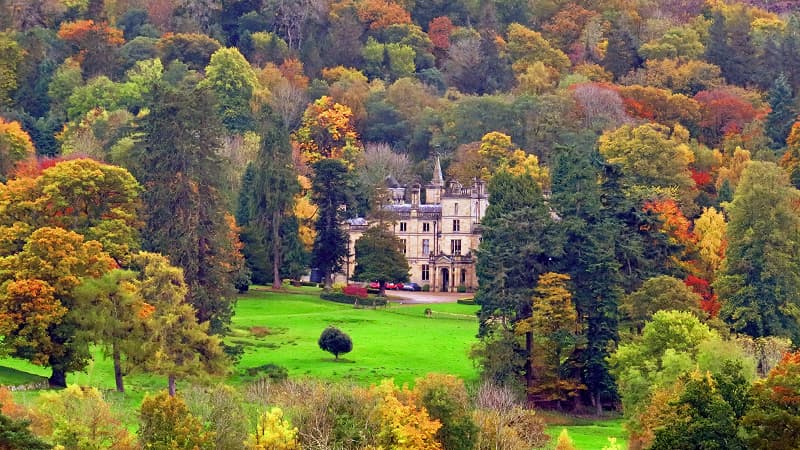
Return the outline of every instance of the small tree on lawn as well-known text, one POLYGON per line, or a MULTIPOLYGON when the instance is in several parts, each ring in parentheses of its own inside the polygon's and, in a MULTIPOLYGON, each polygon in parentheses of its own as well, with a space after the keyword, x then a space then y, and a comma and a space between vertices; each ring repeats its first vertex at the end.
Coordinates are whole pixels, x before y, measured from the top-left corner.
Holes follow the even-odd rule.
POLYGON ((348 335, 337 328, 329 325, 322 333, 318 341, 319 347, 323 350, 333 354, 338 361, 339 354, 349 353, 352 349, 352 340, 348 335))
POLYGON ((383 226, 373 226, 366 230, 362 236, 355 242, 355 257, 356 265, 353 278, 358 281, 366 281, 377 280, 380 285, 380 295, 385 295, 385 285, 387 281, 409 281, 408 273, 410 268, 403 252, 401 240, 383 226))

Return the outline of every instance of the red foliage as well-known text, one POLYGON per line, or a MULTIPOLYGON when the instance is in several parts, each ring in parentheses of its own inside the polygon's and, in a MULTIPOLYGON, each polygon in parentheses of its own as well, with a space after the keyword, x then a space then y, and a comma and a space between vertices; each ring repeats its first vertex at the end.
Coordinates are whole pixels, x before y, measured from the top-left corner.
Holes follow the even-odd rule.
POLYGON ((628 97, 623 97, 623 104, 627 113, 633 116, 643 118, 651 121, 655 120, 655 112, 650 108, 644 104, 632 98, 628 97))
POLYGON ((447 50, 450 45, 450 36, 453 30, 453 25, 451 20, 446 16, 435 17, 429 24, 428 29, 428 35, 436 49, 447 50))
POLYGON ((697 169, 690 168, 691 176, 695 183, 698 187, 702 187, 707 185, 712 182, 712 177, 710 173, 706 171, 704 171, 697 169))
POLYGON ((700 308, 712 318, 717 316, 721 308, 721 304, 718 299, 718 296, 713 292, 709 282, 706 280, 693 275, 688 275, 684 281, 685 284, 701 297, 700 308))
POLYGON ((701 119, 698 124, 704 129, 703 134, 707 142, 714 144, 718 142, 720 138, 729 133, 738 133, 749 123, 756 119, 759 113, 751 104, 731 90, 722 88, 699 92, 694 98, 701 105, 701 119))
POLYGON ((343 288, 343 293, 347 295, 354 296, 361 298, 367 298, 368 296, 367 288, 358 285, 350 284, 343 288))

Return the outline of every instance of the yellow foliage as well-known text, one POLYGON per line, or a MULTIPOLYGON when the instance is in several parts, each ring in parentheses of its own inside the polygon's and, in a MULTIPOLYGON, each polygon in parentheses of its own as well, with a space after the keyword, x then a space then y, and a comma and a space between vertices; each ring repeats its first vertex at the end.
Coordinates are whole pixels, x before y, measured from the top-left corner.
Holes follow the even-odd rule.
POLYGON ((380 385, 370 388, 369 394, 380 399, 374 414, 379 418, 380 430, 378 437, 379 448, 397 450, 442 450, 441 444, 434 438, 441 425, 439 421, 430 418, 426 409, 418 405, 414 393, 405 388, 398 389, 392 380, 384 380, 380 385))
POLYGON ((566 428, 564 428, 559 435, 556 445, 555 450, 577 450, 569 436, 568 432, 566 428))
POLYGON ((299 450, 302 448, 300 444, 297 440, 298 429, 292 426, 288 421, 283 419, 283 411, 279 408, 273 408, 268 411, 260 415, 255 433, 250 435, 245 445, 246 450, 299 450))
POLYGON ((12 173, 17 164, 33 157, 35 153, 35 149, 29 134, 22 129, 20 123, 16 121, 7 122, 0 116, 0 176, 7 176, 12 173))

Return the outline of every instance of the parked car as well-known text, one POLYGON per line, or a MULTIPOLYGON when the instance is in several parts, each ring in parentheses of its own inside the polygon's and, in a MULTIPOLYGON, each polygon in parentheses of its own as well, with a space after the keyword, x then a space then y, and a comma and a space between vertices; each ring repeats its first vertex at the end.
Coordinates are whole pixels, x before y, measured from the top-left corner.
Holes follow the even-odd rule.
POLYGON ((421 288, 422 289, 420 285, 414 282, 409 282, 411 283, 405 283, 403 284, 401 289, 403 290, 410 291, 421 291, 421 288))
POLYGON ((380 283, 377 281, 373 281, 369 283, 369 288, 374 289, 379 289, 380 287, 380 283))
POLYGON ((385 288, 393 290, 393 289, 397 289, 397 283, 390 282, 386 282, 385 284, 385 288))

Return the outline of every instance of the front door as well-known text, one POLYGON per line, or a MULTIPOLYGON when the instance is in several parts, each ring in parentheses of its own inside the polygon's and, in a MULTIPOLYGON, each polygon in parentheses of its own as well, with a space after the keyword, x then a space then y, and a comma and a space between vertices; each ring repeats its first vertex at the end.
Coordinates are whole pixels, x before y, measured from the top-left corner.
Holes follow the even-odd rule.
POLYGON ((443 268, 441 274, 441 280, 442 284, 441 288, 441 292, 448 292, 449 282, 449 269, 445 268, 443 268))

